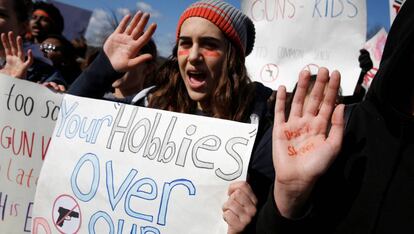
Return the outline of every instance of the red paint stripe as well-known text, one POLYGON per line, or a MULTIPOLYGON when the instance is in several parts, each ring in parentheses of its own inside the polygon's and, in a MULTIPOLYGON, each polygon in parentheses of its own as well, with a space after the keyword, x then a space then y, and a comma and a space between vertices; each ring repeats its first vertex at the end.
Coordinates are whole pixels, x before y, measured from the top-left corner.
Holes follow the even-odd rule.
POLYGON ((203 56, 208 57, 220 57, 221 55, 222 54, 217 51, 202 50, 202 52, 201 52, 203 56))
POLYGON ((187 49, 183 49, 185 50, 179 50, 178 53, 179 56, 189 55, 189 50, 187 49))

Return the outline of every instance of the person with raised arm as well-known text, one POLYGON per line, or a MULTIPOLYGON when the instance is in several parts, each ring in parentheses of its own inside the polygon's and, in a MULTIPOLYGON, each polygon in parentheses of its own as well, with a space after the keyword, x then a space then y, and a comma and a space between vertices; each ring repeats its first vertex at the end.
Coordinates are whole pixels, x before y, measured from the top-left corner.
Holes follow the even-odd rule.
MULTIPOLYGON (((255 34, 254 23, 238 9, 224 1, 210 0, 203 0, 192 4, 182 13, 177 26, 176 43, 172 54, 162 66, 156 75, 156 84, 132 97, 130 103, 141 106, 177 112, 200 115, 242 122, 259 124, 259 129, 248 170, 248 182, 237 182, 228 187, 229 199, 223 206, 223 217, 228 225, 228 233, 254 233, 248 224, 253 223, 256 211, 264 202, 273 177, 270 173, 273 169, 271 162, 271 148, 267 151, 257 147, 263 139, 263 133, 271 125, 272 113, 267 112, 267 100, 273 91, 258 83, 251 82, 244 64, 245 58, 253 49, 255 34)), ((139 12, 133 17, 127 16, 121 22, 117 29, 112 33, 103 46, 103 51, 72 85, 68 92, 75 95, 98 98, 107 90, 115 80, 121 77, 124 73, 150 59, 151 55, 139 52, 152 36, 156 28, 155 24, 150 25, 144 30, 150 15, 139 12)))
MULTIPOLYGON (((414 2, 406 1, 391 28, 385 47, 379 70, 364 101, 358 104, 346 107, 347 119, 343 119, 344 105, 335 106, 334 99, 339 81, 339 74, 333 71, 330 81, 326 82, 328 74, 326 70, 321 70, 318 75, 317 82, 312 91, 311 98, 307 105, 302 104, 304 92, 299 90, 295 95, 290 116, 286 121, 284 112, 285 92, 283 87, 279 88, 275 110, 275 123, 273 131, 273 155, 276 177, 273 188, 264 207, 260 212, 257 224, 257 233, 273 234, 285 233, 410 233, 414 228, 414 196, 414 81, 411 70, 414 63, 414 2), (320 91, 322 86, 328 86, 328 91, 324 96, 320 91), (322 108, 317 111, 317 105, 322 108)), ((299 84, 300 89, 306 88, 308 74, 302 72, 299 84)))
POLYGON ((3 40, 0 44, 0 68, 5 73, 12 72, 20 70, 23 71, 24 76, 18 74, 18 78, 42 84, 52 82, 63 86, 66 85, 64 80, 60 73, 51 66, 49 61, 42 56, 38 56, 41 52, 37 45, 31 44, 24 40, 23 36, 26 34, 33 5, 31 0, 0 0, 0 33, 6 35, 6 40, 3 40), (16 62, 23 64, 30 59, 32 64, 28 67, 20 67, 16 62), (25 61, 23 50, 30 51, 27 56, 32 57, 25 61), (8 47, 7 56, 3 43, 6 42, 5 47, 8 47), (23 43, 23 49, 18 49, 20 43, 23 43), (20 39, 16 40, 15 36, 20 39))
POLYGON ((23 41, 21 36, 15 37, 13 32, 11 30, 7 35, 7 37, 5 33, 1 33, 1 43, 4 51, 5 59, 5 63, 3 67, 0 67, 0 72, 16 78, 23 79, 26 77, 29 68, 33 62, 33 58, 32 51, 28 50, 26 59, 25 54, 23 47, 23 41))

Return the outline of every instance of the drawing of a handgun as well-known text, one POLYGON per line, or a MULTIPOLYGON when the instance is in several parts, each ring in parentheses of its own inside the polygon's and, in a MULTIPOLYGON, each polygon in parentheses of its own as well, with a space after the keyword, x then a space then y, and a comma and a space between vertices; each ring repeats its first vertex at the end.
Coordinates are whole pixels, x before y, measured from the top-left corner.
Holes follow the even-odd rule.
POLYGON ((68 221, 72 219, 70 218, 79 218, 79 213, 74 211, 71 211, 62 207, 59 207, 58 211, 59 215, 58 220, 55 222, 62 228, 64 221, 68 221))

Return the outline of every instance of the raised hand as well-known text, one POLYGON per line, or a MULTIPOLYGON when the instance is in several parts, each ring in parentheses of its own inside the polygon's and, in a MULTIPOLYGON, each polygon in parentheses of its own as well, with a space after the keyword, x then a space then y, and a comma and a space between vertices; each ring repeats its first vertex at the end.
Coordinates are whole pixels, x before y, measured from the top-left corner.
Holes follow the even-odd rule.
POLYGON ((299 79, 297 89, 293 101, 289 117, 287 123, 285 120, 285 111, 286 91, 284 87, 279 87, 277 95, 275 111, 275 121, 273 131, 273 159, 276 175, 274 191, 275 201, 281 215, 290 218, 294 217, 298 211, 306 201, 316 181, 328 168, 336 157, 340 149, 342 141, 344 124, 343 116, 344 110, 344 105, 339 105, 335 107, 335 103, 340 83, 340 72, 334 71, 329 80, 329 71, 325 68, 321 68, 318 73, 316 82, 311 92, 309 99, 305 107, 304 103, 309 83, 310 74, 306 71, 301 72, 299 79), (327 136, 329 125, 331 119, 331 128, 327 136))
POLYGON ((0 69, 0 72, 16 78, 23 79, 26 77, 27 71, 33 62, 33 57, 32 52, 29 48, 27 59, 25 59, 25 54, 23 48, 23 40, 19 35, 16 40, 13 32, 9 32, 7 37, 5 33, 1 33, 1 39, 3 46, 6 58, 6 63, 4 67, 0 69))
POLYGON ((228 190, 229 199, 223 204, 223 219, 227 222, 228 226, 228 234, 232 234, 241 233, 245 228, 249 224, 256 213, 257 199, 248 183, 244 181, 231 183, 228 190))
POLYGON ((150 39, 156 29, 156 24, 152 23, 144 33, 144 30, 150 17, 147 13, 144 14, 140 11, 135 14, 132 20, 128 23, 131 17, 128 15, 124 17, 115 31, 108 38, 103 47, 104 52, 108 57, 114 69, 119 72, 125 72, 146 61, 153 57, 149 54, 144 54, 138 55, 141 49, 150 39))

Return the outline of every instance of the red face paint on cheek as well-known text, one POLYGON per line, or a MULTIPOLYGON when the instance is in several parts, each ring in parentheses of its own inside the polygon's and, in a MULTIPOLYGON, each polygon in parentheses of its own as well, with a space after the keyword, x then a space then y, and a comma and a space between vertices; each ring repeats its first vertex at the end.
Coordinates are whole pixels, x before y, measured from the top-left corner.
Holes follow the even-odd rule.
POLYGON ((189 55, 189 50, 185 49, 181 49, 178 51, 178 55, 181 56, 185 56, 189 55))
POLYGON ((203 56, 208 57, 214 57, 216 58, 221 56, 221 53, 220 53, 216 51, 203 50, 202 52, 203 56))

